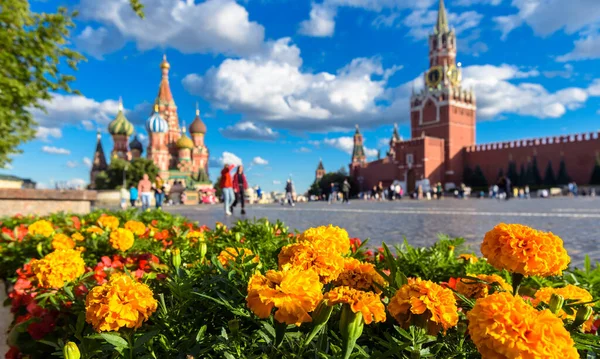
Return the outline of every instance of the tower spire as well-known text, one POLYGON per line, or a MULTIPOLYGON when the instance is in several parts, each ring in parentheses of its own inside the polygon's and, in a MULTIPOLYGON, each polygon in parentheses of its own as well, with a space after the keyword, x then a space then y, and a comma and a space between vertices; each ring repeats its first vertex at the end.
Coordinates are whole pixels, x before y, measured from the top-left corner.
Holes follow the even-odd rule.
POLYGON ((439 4, 438 15, 436 25, 434 30, 435 34, 439 34, 448 32, 449 28, 447 20, 447 15, 444 3, 444 0, 439 0, 439 4))
POLYGON ((197 101, 196 103, 196 116, 199 116, 200 114, 199 105, 197 101))
POLYGON ((123 103, 122 98, 120 95, 118 105, 118 109, 119 111, 123 111, 123 103))

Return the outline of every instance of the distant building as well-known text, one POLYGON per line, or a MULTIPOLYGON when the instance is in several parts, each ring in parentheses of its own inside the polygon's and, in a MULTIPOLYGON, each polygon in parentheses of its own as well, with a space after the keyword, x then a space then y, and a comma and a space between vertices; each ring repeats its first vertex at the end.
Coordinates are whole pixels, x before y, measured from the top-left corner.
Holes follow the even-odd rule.
POLYGON ((30 179, 26 179, 11 175, 6 175, 0 174, 0 188, 21 189, 21 188, 30 189, 36 189, 36 182, 31 181, 30 179))
POLYGON ((319 164, 316 171, 315 176, 315 181, 317 182, 321 180, 325 174, 325 169, 322 162, 322 159, 320 159, 319 164))
POLYGON ((456 61, 457 49, 456 34, 448 25, 444 1, 440 0, 437 21, 433 33, 429 37, 429 68, 424 74, 425 88, 418 92, 413 91, 410 101, 411 140, 402 140, 395 125, 387 156, 372 162, 366 162, 362 136, 357 125, 354 137, 354 146, 349 171, 359 182, 363 190, 371 188, 380 181, 386 186, 395 181, 404 182, 407 191, 412 192, 419 180, 427 179, 432 183, 442 182, 447 189, 470 182, 475 173, 479 177, 476 185, 495 184, 500 176, 508 176, 514 185, 539 185, 556 180, 557 184, 571 180, 581 184, 589 184, 595 162, 595 155, 600 147, 600 132, 559 136, 476 145, 476 99, 474 91, 461 87, 462 76, 460 65, 456 61), (545 181, 546 173, 554 174, 545 181))
MULTIPOLYGON (((168 77, 170 66, 165 57, 160 65, 162 76, 157 97, 154 102, 154 108, 146 122, 146 128, 149 142, 146 153, 146 157, 154 162, 159 169, 159 175, 165 180, 171 182, 177 180, 181 181, 186 185, 195 185, 206 182, 208 175, 208 165, 209 151, 204 142, 204 137, 207 130, 206 126, 200 117, 200 111, 196 107, 196 115, 189 127, 190 137, 186 133, 185 123, 180 127, 176 105, 171 92, 168 77)), ((118 158, 129 161, 141 157, 144 151, 142 143, 138 139, 137 135, 129 142, 134 130, 133 124, 126 119, 122 104, 120 100, 118 114, 108 127, 109 132, 113 139, 114 144, 111 154, 111 158, 118 158)), ((97 174, 107 168, 107 164, 99 134, 90 175, 90 183, 93 188, 97 174)))

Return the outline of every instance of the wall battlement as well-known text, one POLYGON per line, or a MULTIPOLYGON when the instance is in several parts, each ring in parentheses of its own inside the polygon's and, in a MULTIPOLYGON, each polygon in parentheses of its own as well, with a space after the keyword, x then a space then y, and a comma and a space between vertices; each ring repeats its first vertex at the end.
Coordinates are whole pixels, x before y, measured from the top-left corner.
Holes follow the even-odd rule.
POLYGON ((600 138, 600 131, 594 132, 559 136, 554 136, 530 139, 526 139, 511 141, 490 143, 471 146, 465 148, 466 152, 478 152, 496 150, 501 150, 513 148, 522 148, 556 144, 567 143, 581 142, 597 140, 600 138))

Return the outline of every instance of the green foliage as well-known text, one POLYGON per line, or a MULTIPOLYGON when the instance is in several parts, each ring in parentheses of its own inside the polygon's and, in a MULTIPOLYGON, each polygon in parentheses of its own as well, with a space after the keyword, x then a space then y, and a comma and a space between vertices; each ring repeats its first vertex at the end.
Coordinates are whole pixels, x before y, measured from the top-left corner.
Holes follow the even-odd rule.
POLYGON ((340 173, 341 170, 337 172, 331 172, 326 174, 319 180, 318 184, 320 191, 320 193, 325 194, 331 193, 331 183, 334 183, 337 187, 340 192, 342 189, 342 185, 345 179, 348 179, 350 186, 350 197, 353 197, 357 195, 360 189, 360 186, 357 180, 353 177, 348 177, 347 174, 340 173))
POLYGON ((521 164, 520 173, 518 179, 519 180, 512 185, 516 185, 515 184, 518 186, 525 186, 527 183, 527 178, 528 176, 526 168, 524 163, 521 164))
POLYGON ((556 185, 556 180, 554 172, 552 167, 552 163, 550 160, 547 165, 544 178, 543 183, 546 186, 552 186, 556 185))
POLYGON ((98 174, 96 178, 96 188, 100 190, 108 190, 117 189, 123 186, 123 176, 125 173, 125 187, 128 188, 132 185, 136 187, 138 183, 142 178, 144 174, 148 174, 151 181, 155 178, 159 171, 159 170, 152 160, 144 158, 140 158, 134 159, 129 162, 118 158, 113 158, 106 171, 103 171, 98 174))
POLYGON ((471 186, 471 182, 473 175, 473 171, 470 166, 466 165, 463 170, 463 183, 468 186, 471 186))
POLYGON ((538 166, 537 160, 537 156, 534 156, 532 160, 531 167, 531 172, 532 172, 530 181, 529 185, 532 186, 537 186, 542 184, 542 180, 538 166))
POLYGON ((571 179, 567 172, 566 165, 563 157, 561 160, 557 177, 557 184, 560 185, 567 185, 570 181, 571 183, 571 179))
POLYGON ((144 18, 145 16, 143 9, 144 9, 144 5, 139 1, 141 0, 128 0, 130 1, 130 5, 132 9, 140 18, 144 18))
POLYGON ((216 198, 220 198, 222 195, 222 191, 220 183, 221 183, 221 177, 220 175, 214 183, 215 194, 216 198))
POLYGON ((595 166, 594 166, 590 180, 590 184, 593 185, 600 185, 600 153, 597 153, 596 156, 595 166))
POLYGON ((474 171, 470 181, 470 186, 481 188, 481 187, 486 188, 488 187, 488 182, 479 165, 477 165, 474 171))
POLYGON ((3 136, 0 140, 0 169, 11 162, 10 155, 22 152, 17 148, 21 143, 31 140, 34 136, 36 123, 33 117, 34 109, 45 111, 45 104, 52 99, 52 92, 60 91, 68 93, 79 93, 69 86, 76 78, 63 72, 66 68, 76 72, 78 63, 85 59, 82 55, 68 47, 70 34, 75 25, 73 21, 76 12, 70 13, 65 7, 60 7, 56 13, 32 13, 27 0, 2 0, 0 15, 0 43, 2 47, 0 54, 0 132, 3 136))
POLYGON ((517 166, 515 162, 511 160, 509 163, 507 172, 507 176, 510 180, 512 184, 512 185, 516 185, 518 183, 519 177, 518 173, 517 172, 517 166))
POLYGON ((196 181, 199 182, 203 183, 210 182, 209 176, 204 168, 201 168, 198 173, 198 175, 196 181))
POLYGON ((323 193, 323 191, 320 185, 320 181, 315 180, 311 185, 308 191, 309 196, 310 195, 321 196, 323 193))

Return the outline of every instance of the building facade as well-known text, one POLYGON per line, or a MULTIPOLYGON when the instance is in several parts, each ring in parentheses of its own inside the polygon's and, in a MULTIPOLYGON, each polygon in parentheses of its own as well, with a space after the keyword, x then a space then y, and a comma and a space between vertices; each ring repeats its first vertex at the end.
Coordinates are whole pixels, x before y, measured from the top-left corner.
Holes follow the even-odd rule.
MULTIPOLYGON (((182 127, 178 117, 177 108, 169 84, 169 73, 170 65, 164 56, 160 66, 162 76, 152 112, 145 124, 148 137, 148 145, 146 149, 146 157, 152 160, 159 170, 159 174, 164 180, 169 182, 180 181, 189 186, 199 187, 208 180, 208 165, 209 151, 204 142, 204 137, 207 130, 206 126, 200 117, 200 110, 196 107, 196 115, 189 127, 190 137, 186 132, 185 122, 182 127)), ((108 127, 108 131, 113 139, 113 148, 111 152, 111 158, 118 158, 129 161, 141 157, 144 151, 143 146, 136 135, 129 141, 134 132, 134 126, 127 119, 120 99, 118 114, 108 127)), ((90 176, 90 186, 94 188, 96 175, 106 169, 107 164, 99 133, 90 176)))
POLYGON ((440 0, 437 21, 433 32, 429 37, 429 68, 424 74, 425 87, 418 92, 413 91, 410 101, 411 140, 402 140, 395 126, 386 157, 370 162, 366 161, 362 136, 357 126, 354 138, 354 148, 350 165, 350 173, 357 178, 362 190, 368 190, 381 181, 386 186, 395 181, 403 182, 407 191, 412 192, 420 180, 428 179, 431 184, 441 182, 447 190, 470 181, 472 173, 482 174, 477 184, 494 184, 502 174, 513 177, 520 167, 525 172, 538 170, 539 175, 529 175, 528 185, 544 184, 546 172, 552 172, 557 181, 559 165, 567 175, 563 177, 580 184, 590 183, 600 145, 600 132, 476 145, 476 97, 474 91, 461 87, 462 77, 460 63, 456 62, 457 52, 456 34, 448 25, 444 1, 440 0), (510 170, 516 167, 517 171, 510 170))

